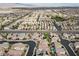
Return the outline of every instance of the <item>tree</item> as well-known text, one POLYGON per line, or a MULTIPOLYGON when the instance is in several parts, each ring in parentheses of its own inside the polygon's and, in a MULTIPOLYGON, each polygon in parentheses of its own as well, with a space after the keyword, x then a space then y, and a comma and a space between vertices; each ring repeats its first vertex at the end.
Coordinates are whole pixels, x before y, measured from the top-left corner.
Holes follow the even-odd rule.
POLYGON ((55 19, 57 21, 63 21, 66 20, 62 17, 58 16, 52 16, 51 19, 55 19))

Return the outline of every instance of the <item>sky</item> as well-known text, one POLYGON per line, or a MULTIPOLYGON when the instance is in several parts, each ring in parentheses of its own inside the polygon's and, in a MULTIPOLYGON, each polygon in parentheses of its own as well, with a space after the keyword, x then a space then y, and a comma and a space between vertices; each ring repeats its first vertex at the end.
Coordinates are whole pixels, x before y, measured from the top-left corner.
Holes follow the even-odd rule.
POLYGON ((79 7, 79 3, 0 3, 0 7, 79 7))

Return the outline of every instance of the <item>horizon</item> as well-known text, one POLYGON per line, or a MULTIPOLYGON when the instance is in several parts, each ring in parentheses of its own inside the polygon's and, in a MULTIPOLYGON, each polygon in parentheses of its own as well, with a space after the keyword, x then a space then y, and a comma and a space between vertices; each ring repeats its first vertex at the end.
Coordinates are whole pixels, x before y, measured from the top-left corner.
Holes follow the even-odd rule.
POLYGON ((0 8, 4 8, 13 7, 79 7, 79 3, 0 3, 0 8))

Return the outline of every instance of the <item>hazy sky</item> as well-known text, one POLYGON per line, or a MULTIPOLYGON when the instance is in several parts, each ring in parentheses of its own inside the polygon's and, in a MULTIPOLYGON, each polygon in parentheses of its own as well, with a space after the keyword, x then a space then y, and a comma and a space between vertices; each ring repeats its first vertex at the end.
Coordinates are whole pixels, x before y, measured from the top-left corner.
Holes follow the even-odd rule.
POLYGON ((64 7, 62 6, 67 7, 69 6, 70 7, 79 7, 79 3, 0 3, 0 7, 64 7))

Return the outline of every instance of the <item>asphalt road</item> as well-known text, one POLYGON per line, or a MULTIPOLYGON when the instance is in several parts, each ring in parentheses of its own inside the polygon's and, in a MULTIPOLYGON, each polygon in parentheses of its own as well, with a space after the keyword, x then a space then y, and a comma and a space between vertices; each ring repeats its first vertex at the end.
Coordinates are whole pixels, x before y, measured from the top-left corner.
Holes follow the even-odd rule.
MULTIPOLYGON (((72 50, 69 46, 69 42, 70 43, 68 40, 62 39, 62 37, 61 33, 59 34, 58 34, 61 40, 61 44, 66 48, 70 56, 75 56, 74 52, 72 50)), ((61 31, 61 28, 59 27, 58 26, 55 22, 54 25, 56 27, 57 31, 61 31)))
POLYGON ((79 34, 79 30, 75 30, 65 31, 66 30, 62 31, 58 31, 46 30, 12 30, 8 29, 10 30, 0 30, 0 33, 27 33, 31 32, 29 33, 34 32, 47 32, 58 33, 56 34, 61 33, 70 33, 75 34, 79 34))
POLYGON ((35 46, 36 48, 36 43, 33 41, 22 41, 24 42, 20 41, 0 41, 0 44, 4 42, 9 42, 10 44, 19 43, 20 42, 21 43, 28 44, 29 45, 29 49, 27 55, 28 56, 32 56, 33 54, 35 46))
POLYGON ((35 46, 36 48, 36 43, 33 41, 28 41, 26 42, 29 46, 30 47, 28 52, 27 55, 28 56, 32 56, 34 51, 35 46))

